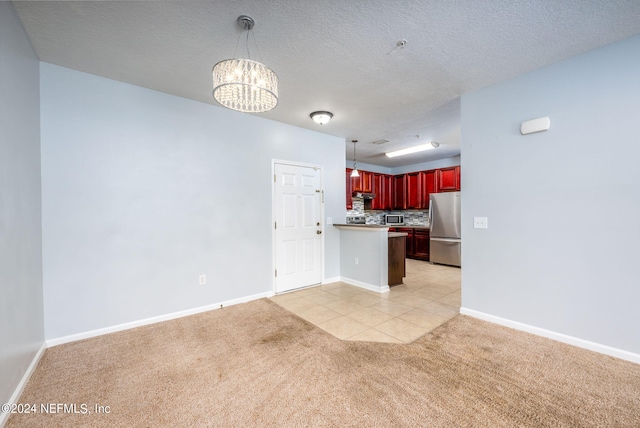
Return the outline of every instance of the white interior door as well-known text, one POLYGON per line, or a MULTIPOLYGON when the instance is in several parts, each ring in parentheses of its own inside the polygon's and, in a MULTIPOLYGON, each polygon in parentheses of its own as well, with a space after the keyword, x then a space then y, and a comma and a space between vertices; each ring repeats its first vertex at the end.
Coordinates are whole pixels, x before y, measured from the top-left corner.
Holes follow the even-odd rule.
POLYGON ((276 264, 275 289, 276 293, 321 283, 322 279, 322 194, 320 169, 312 167, 275 163, 274 167, 275 177, 274 189, 275 229, 275 258, 276 264))

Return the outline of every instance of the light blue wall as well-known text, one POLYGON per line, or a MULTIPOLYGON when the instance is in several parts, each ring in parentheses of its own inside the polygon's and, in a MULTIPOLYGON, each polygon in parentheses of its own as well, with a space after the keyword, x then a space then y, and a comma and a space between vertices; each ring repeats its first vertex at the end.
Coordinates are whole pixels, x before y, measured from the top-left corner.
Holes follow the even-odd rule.
MULTIPOLYGON (((358 162, 357 161, 357 166, 359 170, 367 171, 385 174, 392 174, 392 169, 390 168, 358 162)), ((346 160, 346 168, 353 168, 353 160, 346 160)))
POLYGON ((640 353, 640 263, 640 190, 640 139, 638 129, 640 117, 640 35, 461 97, 462 99, 462 207, 463 235, 462 306, 470 309, 634 353, 640 353), (519 132, 520 122, 549 115, 551 123, 550 131, 523 136, 519 132), (474 216, 488 216, 489 229, 485 230, 471 228, 474 216))
POLYGON ((429 170, 448 167, 452 166, 456 166, 460 165, 460 156, 454 156, 456 157, 442 159, 433 161, 416 164, 408 165, 408 166, 392 168, 391 170, 391 174, 402 174, 411 172, 429 170))
POLYGON ((44 341, 41 245, 40 130, 39 119, 39 63, 11 2, 0 2, 0 403, 8 402, 44 341))
POLYGON ((340 256, 341 262, 341 275, 343 280, 378 292, 388 291, 388 228, 369 230, 340 228, 341 250, 340 256), (354 261, 358 258, 358 264, 354 261))
MULTIPOLYGON (((406 166, 390 168, 358 162, 357 165, 359 170, 369 171, 379 173, 395 175, 418 171, 428 170, 460 165, 460 156, 454 156, 456 157, 447 158, 433 161, 414 164, 406 166)), ((353 161, 346 160, 346 168, 353 168, 353 161)))
MULTIPOLYGON (((41 69, 42 117, 43 238, 46 338, 52 339, 272 291, 272 159, 286 160, 322 166, 325 195, 325 217, 344 217, 344 140, 260 118, 43 63, 41 69), (207 285, 198 286, 198 274, 207 274, 207 285)), ((325 277, 340 276, 339 232, 332 227, 325 228, 325 277)))

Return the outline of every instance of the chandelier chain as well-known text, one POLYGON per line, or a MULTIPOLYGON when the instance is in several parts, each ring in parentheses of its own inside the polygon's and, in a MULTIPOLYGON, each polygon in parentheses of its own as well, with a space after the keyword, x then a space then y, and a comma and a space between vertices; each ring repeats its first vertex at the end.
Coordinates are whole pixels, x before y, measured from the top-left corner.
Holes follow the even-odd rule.
MULTIPOLYGON (((253 29, 254 21, 250 17, 243 15, 238 18, 237 23, 242 29, 247 31, 245 38, 247 59, 237 58, 240 41, 243 35, 241 31, 238 36, 233 59, 229 59, 218 62, 212 69, 213 85, 212 93, 215 100, 225 107, 238 111, 255 113, 268 111, 274 108, 278 102, 278 77, 273 71, 260 62, 251 59, 250 48, 250 39, 249 32, 253 29)), ((261 56, 254 33, 253 38, 258 56, 261 56)))

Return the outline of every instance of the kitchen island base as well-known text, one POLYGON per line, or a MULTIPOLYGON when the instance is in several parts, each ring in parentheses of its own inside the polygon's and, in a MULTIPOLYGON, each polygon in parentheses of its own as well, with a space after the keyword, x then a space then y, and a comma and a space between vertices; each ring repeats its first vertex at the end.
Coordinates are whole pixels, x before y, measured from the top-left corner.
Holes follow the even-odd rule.
POLYGON ((399 253, 395 250, 399 242, 404 246, 405 233, 394 233, 390 239, 387 226, 369 225, 342 225, 334 224, 340 231, 340 273, 341 281, 353 285, 381 293, 388 292, 390 284, 400 284, 404 275, 404 249, 399 253), (390 244, 390 240, 398 241, 390 244), (392 251, 391 256, 389 251, 391 247, 392 251), (388 274, 392 271, 392 277, 388 274))

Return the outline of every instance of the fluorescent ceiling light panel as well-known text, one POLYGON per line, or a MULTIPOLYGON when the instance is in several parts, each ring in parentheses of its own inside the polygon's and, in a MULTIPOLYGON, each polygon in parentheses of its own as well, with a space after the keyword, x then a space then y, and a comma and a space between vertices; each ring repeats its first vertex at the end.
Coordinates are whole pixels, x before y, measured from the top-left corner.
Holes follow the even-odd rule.
POLYGON ((432 149, 436 148, 430 143, 426 143, 428 144, 424 144, 408 148, 385 153, 386 156, 390 158, 415 153, 432 149))

